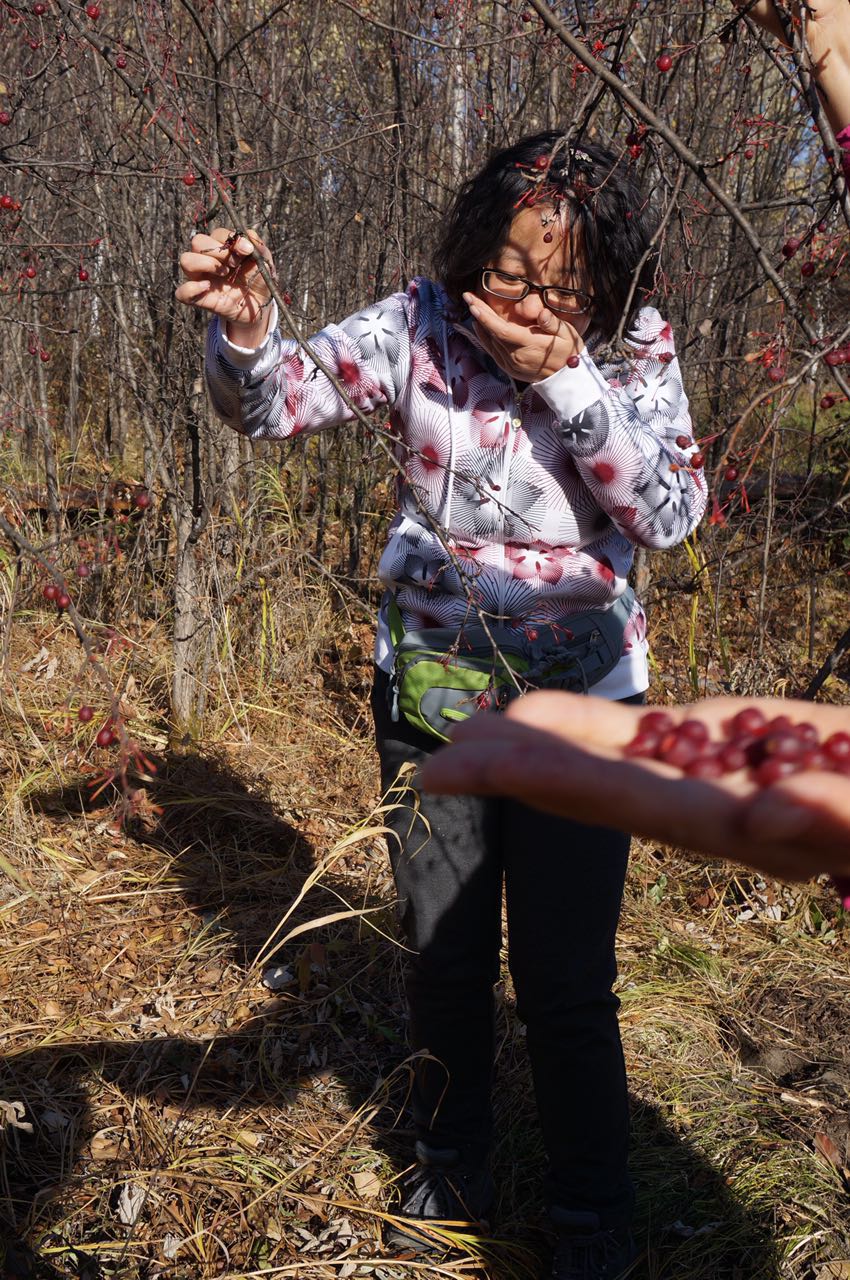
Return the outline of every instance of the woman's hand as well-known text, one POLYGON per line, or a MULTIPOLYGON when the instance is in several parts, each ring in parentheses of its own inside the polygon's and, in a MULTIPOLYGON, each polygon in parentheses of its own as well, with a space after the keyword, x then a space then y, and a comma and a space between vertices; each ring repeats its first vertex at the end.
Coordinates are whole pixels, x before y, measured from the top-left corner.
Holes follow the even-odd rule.
POLYGON ((258 251, 274 276, 274 264, 271 254, 255 232, 249 231, 246 236, 238 236, 225 228, 215 228, 211 235, 198 234, 192 238, 190 251, 182 254, 179 264, 185 278, 174 294, 178 301, 212 312, 222 317, 235 331, 232 335, 236 342, 248 347, 258 343, 246 340, 260 332, 259 342, 265 334, 270 293, 253 256, 254 247, 258 251))
POLYGON ((563 368, 570 356, 578 355, 584 348, 583 339, 570 323, 543 307, 531 326, 511 322, 501 317, 482 299, 471 293, 465 293, 463 297, 475 322, 476 333, 485 349, 504 372, 521 381, 528 382, 540 381, 563 368))
MULTIPOLYGON (((421 771, 423 789, 447 793, 508 795, 526 803, 586 823, 617 827, 676 846, 714 857, 732 859, 784 879, 803 880, 825 871, 837 877, 850 877, 850 776, 816 771, 798 774, 761 789, 741 772, 714 781, 698 780, 658 761, 624 757, 621 750, 632 739, 645 709, 588 696, 540 691, 513 701, 504 715, 480 713, 455 728, 452 744, 433 754, 421 771)), ((678 722, 691 717, 700 718, 718 739, 726 722, 745 706, 757 706, 769 717, 781 714, 814 724, 823 739, 837 731, 850 731, 850 708, 774 699, 716 698, 690 706, 664 709, 678 722)))

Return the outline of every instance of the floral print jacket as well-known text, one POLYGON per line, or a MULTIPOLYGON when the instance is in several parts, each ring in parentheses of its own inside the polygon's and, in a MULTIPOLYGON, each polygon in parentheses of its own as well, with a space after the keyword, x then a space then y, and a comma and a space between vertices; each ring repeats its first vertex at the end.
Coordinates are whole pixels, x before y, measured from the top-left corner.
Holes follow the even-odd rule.
MULTIPOLYGON (((387 410, 401 468, 397 513, 378 569, 382 582, 394 593, 407 628, 461 625, 470 618, 469 593, 489 618, 520 630, 535 622, 564 623, 572 612, 606 608, 625 590, 635 545, 665 549, 683 540, 697 525, 707 504, 703 473, 688 463, 696 448, 670 327, 652 307, 641 310, 629 339, 635 359, 607 365, 594 362, 592 339, 576 369, 566 367, 535 385, 517 384, 483 352, 468 317, 459 319, 440 284, 418 277, 405 289, 322 331, 308 342, 365 415, 387 410)), ((282 338, 274 316, 268 338, 253 352, 232 345, 216 318, 209 326, 206 375, 213 406, 226 423, 253 439, 287 439, 353 420, 353 415, 328 378, 294 341, 282 338)), ((627 628, 622 662, 593 692, 622 698, 647 688, 645 622, 638 603, 627 628)), ((375 659, 387 671, 392 657, 388 629, 381 619, 375 659)))

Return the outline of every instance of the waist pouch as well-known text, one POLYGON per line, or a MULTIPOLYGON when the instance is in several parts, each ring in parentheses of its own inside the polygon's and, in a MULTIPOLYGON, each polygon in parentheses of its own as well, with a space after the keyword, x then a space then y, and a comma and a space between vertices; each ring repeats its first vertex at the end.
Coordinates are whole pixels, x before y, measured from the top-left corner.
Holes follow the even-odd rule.
POLYGON ((498 626, 466 625, 461 628, 433 628, 406 632, 395 600, 389 603, 388 618, 395 654, 389 692, 392 720, 397 721, 402 713, 413 727, 448 742, 450 726, 483 709, 498 710, 526 690, 544 688, 584 692, 612 671, 622 655, 624 632, 636 598, 630 588, 607 610, 569 615, 565 625, 530 625, 523 636, 498 626))

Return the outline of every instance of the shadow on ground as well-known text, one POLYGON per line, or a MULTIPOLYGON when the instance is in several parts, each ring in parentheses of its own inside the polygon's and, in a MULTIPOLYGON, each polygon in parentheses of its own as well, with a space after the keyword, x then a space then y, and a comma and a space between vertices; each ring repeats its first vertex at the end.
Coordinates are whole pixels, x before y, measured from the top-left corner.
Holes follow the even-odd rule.
MULTIPOLYGON (((97 1280, 108 1275, 130 1280, 164 1273, 133 1248, 119 1263, 98 1258, 80 1224, 86 1216, 66 1213, 68 1192, 84 1197, 92 1179, 93 1139, 111 1118, 108 1139, 116 1149, 100 1153, 96 1182, 109 1188, 88 1214, 93 1233, 103 1235, 98 1215, 110 1214, 116 1240, 122 1238, 113 1213, 129 1170, 121 1122, 100 1113, 103 1093, 148 1105, 168 1137, 158 1156, 152 1145, 133 1169, 168 1169, 186 1148, 181 1120, 294 1108, 292 1129, 300 1126, 304 1085, 332 1080, 342 1087, 348 1113, 366 1108, 360 1139, 399 1171, 409 1162, 410 1134, 398 1123, 406 1087, 403 1003, 400 996, 398 947, 355 920, 333 925, 334 966, 285 992, 276 1007, 210 1039, 160 1034, 145 1038, 130 1026, 128 1038, 49 1045, 17 1053, 0 1062, 0 1098, 23 1104, 16 1124, 6 1125, 0 1154, 0 1203, 5 1221, 6 1249, 2 1280, 97 1280)), ((238 965, 249 964, 293 901, 316 862, 314 851, 294 826, 280 818, 268 796, 219 761, 184 754, 165 761, 154 798, 165 810, 156 829, 137 833, 139 845, 167 856, 168 876, 197 917, 198 929, 220 928, 238 965)), ((637 1103, 634 1110, 634 1163, 639 1191, 638 1237, 652 1242, 647 1260, 633 1279, 677 1280, 710 1274, 714 1280, 769 1280, 780 1275, 768 1223, 751 1219, 720 1174, 651 1107, 637 1103), (713 1254, 710 1273, 701 1261, 707 1249, 713 1254)), ((502 1188, 499 1219, 484 1271, 493 1280, 528 1280, 544 1273, 545 1243, 539 1221, 542 1159, 528 1073, 512 1064, 498 1070, 496 1177, 502 1188)), ((353 877, 334 869, 287 922, 290 929, 351 900, 353 877)), ((75 789, 39 797, 42 810, 76 819, 83 803, 75 789)), ((385 894, 372 890, 356 905, 382 908, 377 921, 391 930, 392 909, 385 894)), ((501 1041, 520 1036, 513 1010, 502 1008, 501 1041)), ((302 1203, 297 1214, 283 1196, 281 1218, 311 1228, 302 1203)), ((303 937, 277 959, 295 968, 304 947, 303 937)), ((279 1151, 263 1146, 263 1158, 285 1163, 290 1154, 283 1135, 279 1151)), ((177 1267, 170 1274, 177 1280, 192 1274, 177 1267)), ((305 1253, 303 1267, 322 1264, 305 1253)))

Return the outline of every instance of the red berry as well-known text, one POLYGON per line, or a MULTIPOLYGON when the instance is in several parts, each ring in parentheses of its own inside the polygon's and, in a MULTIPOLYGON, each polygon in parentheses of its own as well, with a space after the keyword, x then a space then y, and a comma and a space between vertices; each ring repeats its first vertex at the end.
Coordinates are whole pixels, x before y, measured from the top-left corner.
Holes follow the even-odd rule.
POLYGON ((542 154, 537 156, 534 162, 535 168, 542 170, 547 169, 550 165, 551 161, 549 155, 542 154))
POLYGON ((11 113, 3 109, 0 113, 0 126, 6 126, 10 124, 12 120, 11 113))
POLYGON ((800 760, 802 770, 829 770, 831 762, 822 749, 818 747, 812 747, 805 751, 800 760))
POLYGON ((659 72, 666 74, 672 69, 673 64, 673 60, 670 54, 664 53, 659 56, 656 60, 656 66, 659 72))
POLYGON ((642 715, 638 723, 639 731, 661 735, 671 732, 674 726, 673 718, 665 712, 657 711, 651 711, 642 715))
POLYGON ((109 747, 114 742, 115 736, 112 729, 108 726, 104 726, 98 733, 96 737, 96 745, 101 748, 109 747))
POLYGON ((808 747, 819 746, 820 734, 814 725, 808 722, 802 722, 793 726, 793 730, 796 736, 808 747))
POLYGON ((0 199, 0 208, 6 209, 6 210, 14 208, 14 201, 12 197, 5 193, 0 199))
POLYGON ((804 754, 806 746, 794 732, 776 732, 765 735, 762 739, 764 753, 768 756, 786 760, 796 760, 804 754))
POLYGON ((693 469, 701 469, 704 465, 704 456, 702 452, 699 451, 694 453, 689 460, 689 466, 693 469))
POLYGON ((623 749, 625 755, 631 757, 644 757, 651 758, 655 756, 661 739, 657 732, 639 730, 636 735, 623 749))
POLYGON ((94 715, 94 709, 89 705, 80 705, 77 713, 79 721, 83 723, 87 723, 91 721, 94 715))
POLYGON ((71 603, 71 599, 67 592, 62 591, 57 595, 56 600, 57 607, 61 610, 67 609, 71 603))
POLYGON ((719 753, 719 758, 726 773, 736 772, 745 768, 750 763, 747 751, 742 743, 733 742, 722 747, 719 753))
POLYGON ((781 714, 771 719, 767 724, 764 731, 765 734, 786 732, 787 731, 793 729, 793 724, 789 716, 785 714, 781 714))
POLYGON ((675 442, 676 446, 681 449, 686 449, 692 446, 694 442, 691 437, 684 435, 680 435, 676 437, 675 442))
POLYGON ((828 351, 824 357, 824 362, 830 367, 836 367, 840 365, 844 362, 844 356, 841 349, 828 351))
POLYGON ((687 719, 678 726, 678 734, 699 745, 705 745, 709 740, 709 731, 702 721, 695 719, 687 719))
POLYGON ((661 364, 668 364, 672 362, 674 358, 674 352, 665 351, 660 353, 657 358, 661 364))
POLYGON ((24 269, 24 275, 29 279, 35 278, 37 274, 37 270, 35 266, 30 264, 24 269))
POLYGON ((634 159, 638 159, 642 155, 643 147, 639 144, 635 143, 635 144, 630 145, 628 149, 631 157, 634 159))
POLYGON ((183 181, 186 186, 190 187, 194 185, 196 180, 195 174, 192 172, 188 172, 183 175, 183 181))
POLYGON ((820 399, 820 408, 826 410, 827 410, 833 407, 836 401, 835 396, 827 394, 820 399))
POLYGON ((814 260, 806 260, 801 266, 801 274, 805 277, 810 277, 815 274, 816 266, 814 260))
POLYGON ((779 365, 774 365, 767 370, 767 376, 770 381, 774 383, 782 382, 785 376, 783 369, 779 365))
POLYGON ((797 237, 789 237, 783 245, 782 250, 782 255, 788 259, 794 256, 801 246, 802 241, 797 237))
POLYGON ((91 568, 87 563, 81 562, 76 567, 76 573, 79 578, 87 578, 91 573, 91 568))
POLYGON ((683 769, 700 755, 700 747, 696 742, 674 731, 663 739, 659 746, 657 757, 664 762, 683 769))
POLYGON ((33 14, 38 17, 44 16, 47 11, 47 3, 35 3, 33 6, 33 14))
POLYGON ((133 502, 136 507, 143 510, 149 508, 152 501, 151 496, 148 491, 143 490, 135 495, 133 502))
POLYGON ((566 361, 568 367, 573 369, 578 368, 581 362, 580 357, 576 354, 571 354, 566 361))
POLYGON ((738 712, 732 720, 729 727, 733 734, 759 734, 767 724, 766 716, 757 708, 745 708, 738 712))
POLYGON ((50 358, 50 353, 43 348, 39 350, 39 354, 40 360, 45 363, 49 362, 50 358))
POLYGON ((120 69, 125 69, 127 65, 127 59, 123 54, 119 54, 116 59, 116 66, 120 69))
POLYGON ((42 593, 44 598, 49 601, 55 601, 59 594, 59 588, 55 583, 49 582, 44 586, 42 593))
POLYGON ((725 771, 721 758, 715 754, 698 757, 687 765, 684 771, 688 776, 703 779, 713 779, 722 777, 725 771))
POLYGON ((78 279, 82 282, 86 282, 89 278, 89 272, 85 268, 81 267, 78 272, 78 279))
POLYGON ((768 786, 799 771, 799 761, 776 757, 769 757, 756 766, 754 770, 755 781, 761 786, 768 786))
POLYGON ((88 3, 85 10, 87 16, 92 20, 97 20, 100 15, 100 6, 94 3, 88 3))
POLYGON ((27 349, 29 354, 34 356, 34 355, 38 354, 38 347, 31 341, 29 341, 27 349))
POLYGON ((725 469, 724 474, 725 480, 731 483, 737 481, 739 474, 737 467, 731 465, 725 469))
POLYGON ((626 136, 625 141, 627 146, 639 145, 641 142, 643 134, 638 130, 631 130, 626 136))
POLYGON ((532 12, 528 10, 524 10, 521 14, 521 20, 525 23, 529 23, 533 20, 533 16, 532 12))
POLYGON ((744 153, 745 159, 749 160, 753 159, 755 154, 754 150, 751 148, 747 148, 744 153))
POLYGON ((827 757, 836 764, 850 759, 850 734, 840 731, 829 736, 823 744, 822 748, 827 757))
POLYGON ((290 291, 285 291, 282 296, 284 305, 291 306, 293 300, 290 291))

